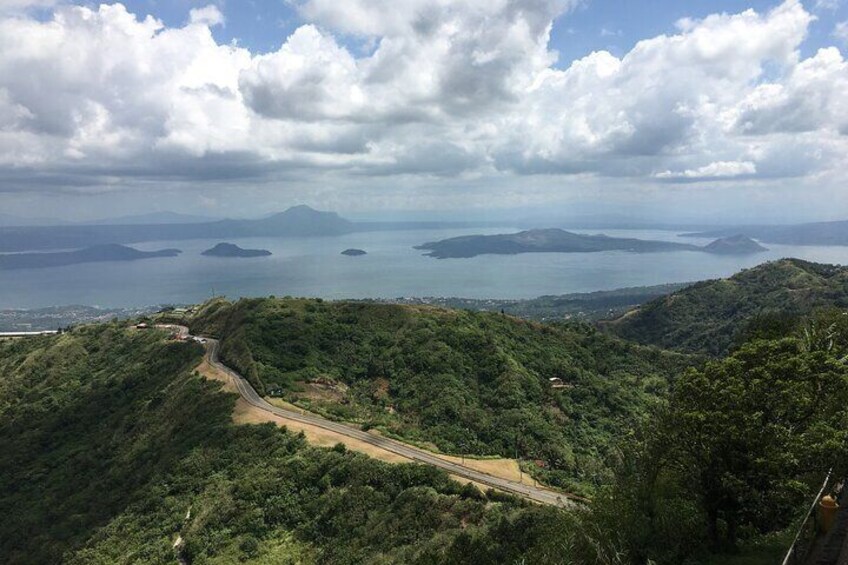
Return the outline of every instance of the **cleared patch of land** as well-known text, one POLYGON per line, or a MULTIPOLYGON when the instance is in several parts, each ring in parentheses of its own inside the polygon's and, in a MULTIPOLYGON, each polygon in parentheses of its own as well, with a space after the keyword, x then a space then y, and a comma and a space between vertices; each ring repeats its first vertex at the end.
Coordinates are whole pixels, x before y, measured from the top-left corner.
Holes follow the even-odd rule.
POLYGON ((466 467, 512 481, 530 485, 538 484, 526 473, 520 472, 519 466, 517 460, 502 458, 488 459, 464 458, 441 454, 435 454, 441 458, 455 463, 459 463, 466 467))

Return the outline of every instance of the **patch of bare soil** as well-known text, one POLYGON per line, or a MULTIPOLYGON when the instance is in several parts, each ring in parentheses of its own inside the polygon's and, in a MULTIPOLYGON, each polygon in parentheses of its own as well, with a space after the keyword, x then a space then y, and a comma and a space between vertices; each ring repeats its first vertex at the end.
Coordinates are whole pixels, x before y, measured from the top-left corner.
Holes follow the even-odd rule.
POLYGON ((313 401, 318 401, 331 403, 344 404, 348 402, 347 393, 349 388, 342 383, 339 383, 330 379, 317 378, 308 382, 300 383, 302 390, 294 394, 298 399, 307 399, 313 401))

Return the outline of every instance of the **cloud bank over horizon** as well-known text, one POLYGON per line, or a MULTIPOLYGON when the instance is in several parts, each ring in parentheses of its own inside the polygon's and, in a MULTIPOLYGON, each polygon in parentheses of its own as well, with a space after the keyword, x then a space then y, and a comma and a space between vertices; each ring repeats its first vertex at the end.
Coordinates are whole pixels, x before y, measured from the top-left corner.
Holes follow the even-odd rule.
POLYGON ((787 0, 765 12, 752 10, 681 19, 671 33, 643 39, 621 56, 599 49, 571 62, 561 61, 549 44, 554 23, 567 21, 578 0, 298 0, 294 6, 304 22, 273 51, 264 53, 216 41, 211 29, 226 25, 226 15, 216 5, 196 5, 183 26, 169 27, 153 16, 139 17, 120 4, 91 7, 41 1, 4 0, 0 5, 0 201, 58 194, 105 194, 124 190, 155 191, 158 185, 200 190, 207 185, 286 191, 290 198, 308 200, 315 185, 324 186, 322 201, 343 203, 346 198, 384 198, 398 209, 481 198, 487 185, 492 205, 522 203, 522 189, 536 205, 570 190, 583 195, 602 185, 656 191, 713 187, 722 194, 791 186, 796 199, 818 186, 828 199, 844 195, 848 165, 848 66, 840 46, 839 27, 833 31, 833 44, 804 57, 800 49, 816 16, 797 0, 787 0), (402 192, 398 187, 428 186, 428 190, 402 192))

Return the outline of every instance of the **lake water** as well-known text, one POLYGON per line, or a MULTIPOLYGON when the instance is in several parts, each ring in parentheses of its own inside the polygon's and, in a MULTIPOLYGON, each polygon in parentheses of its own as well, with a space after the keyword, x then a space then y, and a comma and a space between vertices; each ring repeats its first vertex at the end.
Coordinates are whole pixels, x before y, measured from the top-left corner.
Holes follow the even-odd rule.
MULTIPOLYGON (((611 252, 576 254, 545 253, 504 256, 486 255, 468 259, 435 259, 426 257, 412 246, 457 235, 518 231, 503 228, 476 230, 424 230, 358 233, 335 237, 299 238, 254 238, 231 240, 243 247, 268 249, 274 254, 268 258, 226 259, 200 256, 200 252, 211 247, 220 240, 163 241, 135 245, 138 249, 151 250, 174 247, 184 251, 178 258, 158 258, 129 262, 95 263, 43 269, 0 271, 0 308, 30 308, 57 305, 80 304, 110 307, 125 307, 172 303, 195 303, 206 299, 213 293, 234 298, 242 296, 288 295, 332 298, 383 298, 422 296, 451 296, 475 298, 530 298, 548 294, 561 294, 723 277, 771 259, 794 257, 820 262, 848 264, 848 247, 825 247, 766 245, 770 251, 752 256, 728 257, 685 251, 642 254, 611 252), (369 253, 364 257, 350 257, 339 255, 345 248, 361 248, 369 253)), ((709 241, 678 237, 676 232, 643 230, 603 230, 607 235, 705 244, 709 241)), ((601 230, 573 230, 598 234, 601 230)))

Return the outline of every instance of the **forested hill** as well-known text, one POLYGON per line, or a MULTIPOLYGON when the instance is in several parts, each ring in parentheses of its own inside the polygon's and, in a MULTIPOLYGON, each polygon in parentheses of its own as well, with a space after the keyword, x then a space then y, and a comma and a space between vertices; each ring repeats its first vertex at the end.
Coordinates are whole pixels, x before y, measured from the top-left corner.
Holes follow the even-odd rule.
POLYGON ((782 259, 743 271, 727 279, 704 281, 649 302, 618 319, 605 325, 613 334, 636 342, 689 352, 700 352, 718 355, 724 353, 763 327, 792 326, 799 317, 806 315, 821 307, 848 307, 848 268, 807 262, 796 259, 782 259))
POLYGON ((248 377, 260 391, 279 396, 326 416, 380 429, 384 433, 433 446, 447 453, 514 456, 517 452, 538 477, 574 492, 587 493, 607 478, 615 443, 665 392, 668 384, 689 361, 687 357, 638 346, 601 334, 588 325, 547 326, 494 313, 459 311, 428 307, 291 299, 244 299, 234 303, 219 301, 208 303, 193 322, 192 332, 222 337, 222 359, 248 377))
POLYGON ((534 505, 458 483, 439 470, 421 465, 383 463, 345 449, 309 447, 304 438, 272 425, 233 425, 234 397, 192 371, 202 356, 198 344, 167 341, 165 332, 134 330, 117 323, 84 326, 59 335, 0 342, 0 563, 111 564, 115 563, 270 564, 437 563, 640 564, 776 563, 781 558, 829 468, 837 478, 848 474, 848 319, 841 310, 821 311, 778 329, 774 339, 749 340, 728 357, 680 372, 689 357, 631 345, 581 326, 544 326, 499 315, 396 306, 271 299, 207 303, 194 323, 196 329, 224 336, 227 357, 256 383, 315 410, 461 452, 517 449, 528 467, 540 464, 547 478, 579 486, 601 481, 590 505, 578 512, 534 505), (563 382, 556 388, 546 379, 555 368, 563 382))
POLYGON ((582 562, 573 515, 492 494, 488 498, 475 488, 461 485, 434 468, 410 464, 390 465, 343 449, 311 448, 302 437, 270 425, 238 426, 231 423, 234 395, 219 392, 220 385, 191 374, 202 353, 196 344, 167 342, 162 331, 132 331, 113 323, 81 328, 60 336, 0 342, 0 563, 98 565, 121 563, 177 564, 174 543, 180 537, 182 563, 208 564, 498 563, 513 562, 562 563, 562 547, 570 547, 569 562, 582 562))

